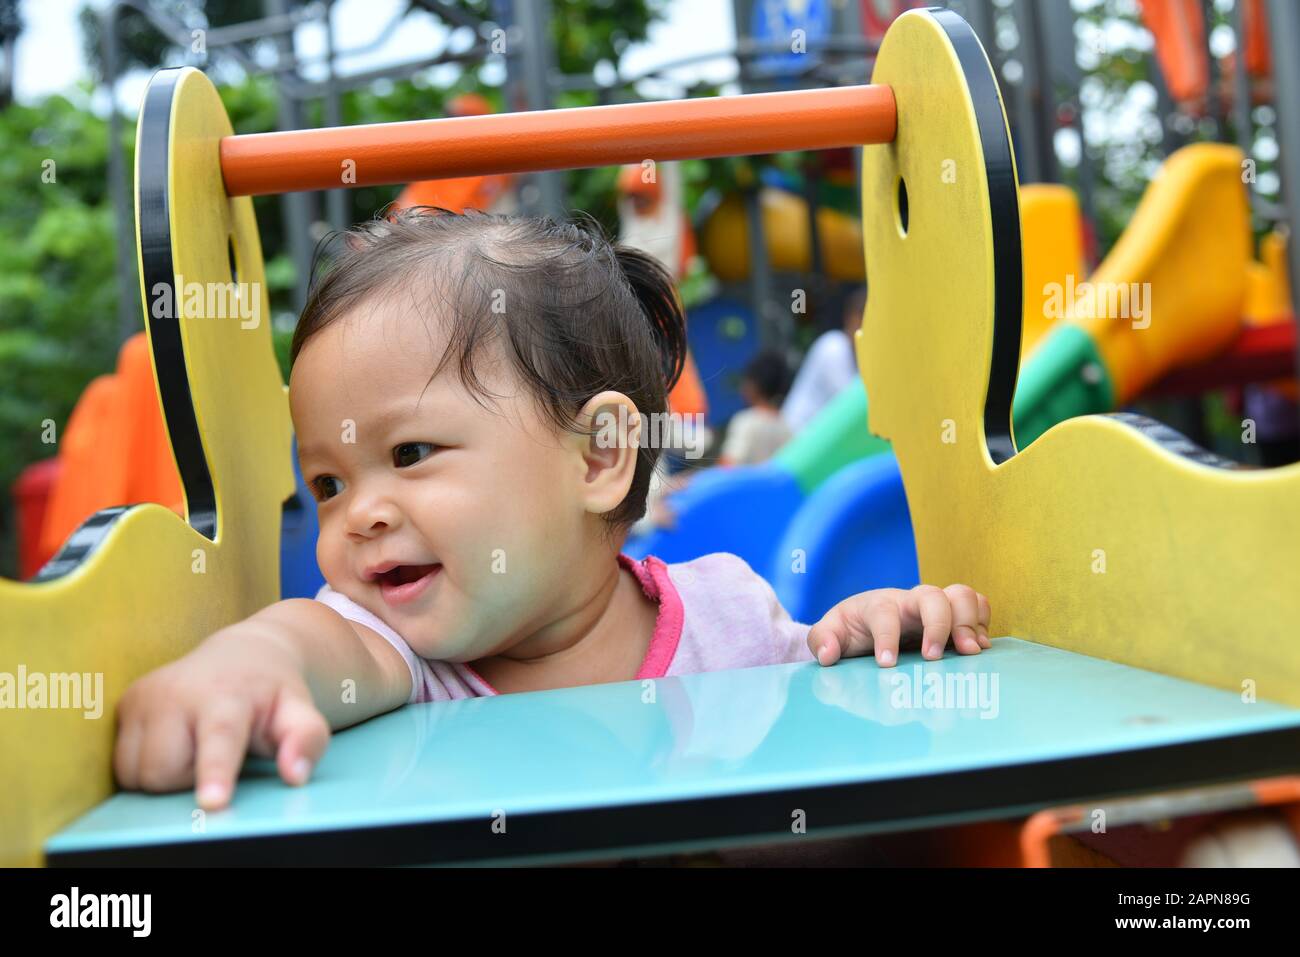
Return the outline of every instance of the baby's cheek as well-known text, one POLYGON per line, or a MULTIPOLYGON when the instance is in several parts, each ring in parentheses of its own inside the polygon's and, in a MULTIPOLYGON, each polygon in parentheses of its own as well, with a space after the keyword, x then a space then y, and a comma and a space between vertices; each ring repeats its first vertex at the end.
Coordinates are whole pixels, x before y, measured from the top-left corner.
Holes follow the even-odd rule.
POLYGON ((332 557, 329 549, 322 537, 318 537, 316 551, 316 560, 323 577, 328 581, 334 579, 332 557))
POLYGON ((457 591, 454 596, 458 608, 454 609, 448 604, 444 611, 455 613, 456 621, 448 623, 464 643, 467 661, 500 651, 499 644, 508 636, 537 627, 548 595, 553 592, 553 585, 545 579, 545 564, 537 561, 532 551, 517 539, 511 539, 495 550, 463 594, 457 591))
POLYGON ((344 577, 345 568, 341 549, 332 535, 328 525, 322 523, 321 529, 318 535, 316 550, 316 557, 319 568, 324 578, 337 590, 344 577))
POLYGON ((504 589, 511 588, 518 579, 540 562, 554 562, 556 503, 541 490, 517 480, 498 484, 490 494, 465 498, 447 509, 441 527, 450 550, 460 558, 462 577, 467 592, 480 592, 489 600, 504 589))
POLYGON ((521 541, 541 559, 551 563, 563 563, 576 556, 572 553, 582 549, 585 523, 587 514, 582 504, 566 484, 566 476, 562 473, 538 473, 546 476, 518 490, 512 501, 512 523, 521 541))

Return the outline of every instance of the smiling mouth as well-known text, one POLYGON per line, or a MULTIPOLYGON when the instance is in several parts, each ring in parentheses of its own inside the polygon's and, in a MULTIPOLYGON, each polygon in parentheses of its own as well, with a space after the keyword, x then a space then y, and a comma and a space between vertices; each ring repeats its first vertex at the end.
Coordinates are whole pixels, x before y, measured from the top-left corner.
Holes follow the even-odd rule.
POLYGON ((373 580, 379 587, 383 598, 391 605, 400 605, 411 601, 418 597, 433 580, 441 569, 440 563, 421 565, 399 565, 376 575, 373 580))
POLYGON ((377 582, 391 586, 399 586, 416 582, 427 575, 439 566, 435 563, 423 565, 399 565, 387 571, 377 574, 375 578, 377 582))

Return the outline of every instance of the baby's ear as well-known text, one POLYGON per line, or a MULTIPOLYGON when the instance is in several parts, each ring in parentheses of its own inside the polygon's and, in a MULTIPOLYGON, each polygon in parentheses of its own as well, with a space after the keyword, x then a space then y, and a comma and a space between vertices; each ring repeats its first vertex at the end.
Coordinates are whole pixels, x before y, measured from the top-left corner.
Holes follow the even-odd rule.
POLYGON ((622 502, 631 488, 643 433, 641 416, 631 399, 619 392, 606 391, 593 396, 577 414, 578 427, 586 431, 574 434, 571 438, 573 451, 581 457, 583 469, 581 496, 587 510, 596 514, 603 514, 617 508, 622 502))

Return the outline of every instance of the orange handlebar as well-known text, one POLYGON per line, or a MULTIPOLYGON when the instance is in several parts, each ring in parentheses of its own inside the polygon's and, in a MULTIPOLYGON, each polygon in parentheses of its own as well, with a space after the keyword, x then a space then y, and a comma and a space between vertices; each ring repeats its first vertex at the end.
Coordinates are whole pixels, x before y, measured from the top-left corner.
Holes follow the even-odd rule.
POLYGON ((231 136, 220 141, 221 165, 228 195, 236 196, 395 183, 466 176, 584 168, 654 160, 663 161, 889 143, 896 136, 896 103, 887 85, 857 86, 429 120, 231 136))

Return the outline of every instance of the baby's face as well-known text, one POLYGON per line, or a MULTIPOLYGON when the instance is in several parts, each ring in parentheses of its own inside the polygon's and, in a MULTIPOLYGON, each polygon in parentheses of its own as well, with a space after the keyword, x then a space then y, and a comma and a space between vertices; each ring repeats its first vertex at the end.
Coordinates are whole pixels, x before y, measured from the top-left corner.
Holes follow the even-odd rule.
POLYGON ((580 449, 546 425, 507 364, 489 343, 476 360, 476 372, 494 397, 481 407, 460 382, 454 358, 430 385, 429 378, 447 342, 439 321, 416 316, 406 295, 400 294, 362 305, 314 335, 298 354, 290 380, 290 401, 303 475, 317 500, 320 528, 316 558, 327 583, 390 624, 422 657, 469 662, 501 651, 542 627, 555 612, 583 554, 590 556, 590 515, 581 497, 585 467, 580 449))

